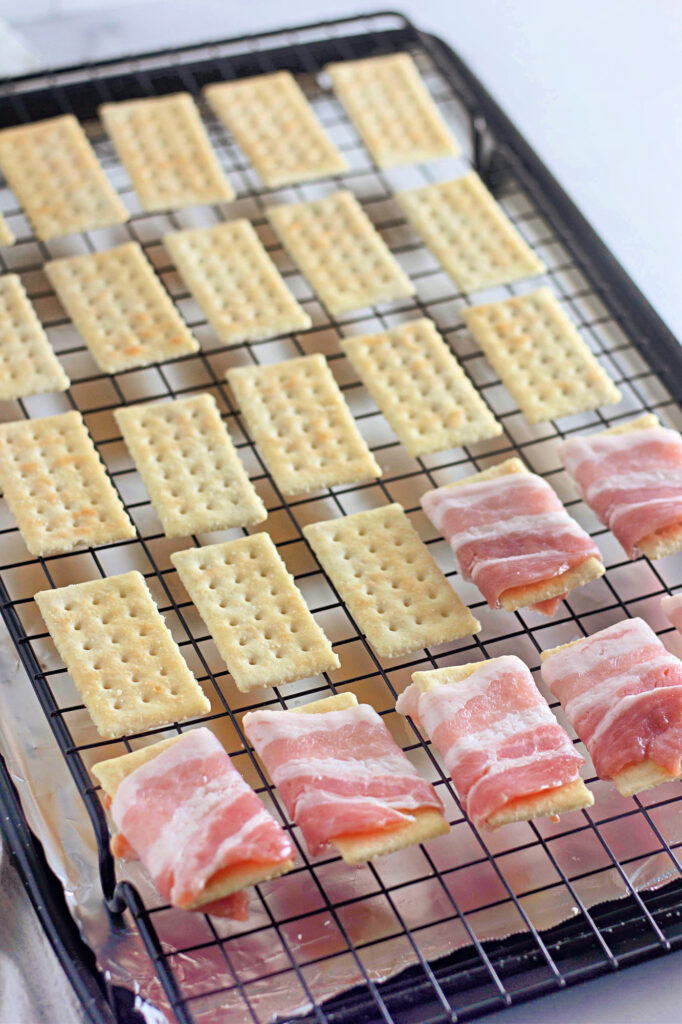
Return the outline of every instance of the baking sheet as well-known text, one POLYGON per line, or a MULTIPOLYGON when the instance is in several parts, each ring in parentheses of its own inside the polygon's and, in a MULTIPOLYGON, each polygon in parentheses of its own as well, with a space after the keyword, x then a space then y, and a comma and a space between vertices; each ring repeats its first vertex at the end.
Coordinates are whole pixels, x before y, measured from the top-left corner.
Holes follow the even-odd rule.
MULTIPOLYGON (((384 467, 384 483, 327 492, 282 508, 238 419, 230 414, 227 425, 272 515, 266 524, 322 626, 338 647, 343 666, 328 679, 305 680, 256 697, 290 706, 328 693, 330 683, 373 703, 421 771, 436 784, 453 825, 451 835, 359 868, 349 868, 336 857, 298 858, 295 872, 260 886, 251 893, 249 922, 242 925, 166 909, 137 864, 118 871, 137 886, 196 1021, 266 1021, 300 1012, 363 980, 381 981, 412 964, 436 958, 469 943, 552 926, 597 903, 680 877, 679 863, 662 848, 661 837, 673 847, 682 843, 682 784, 674 783, 626 801, 608 783, 590 782, 597 802, 591 810, 479 836, 464 820, 442 773, 407 721, 392 713, 394 697, 408 682, 415 663, 445 665, 503 653, 516 654, 537 669, 539 650, 579 636, 578 620, 590 633, 628 614, 641 615, 660 631, 665 628, 658 606, 661 592, 682 579, 682 559, 676 555, 652 567, 645 562, 627 563, 616 543, 582 504, 571 504, 571 512, 598 537, 609 575, 570 596, 570 609, 549 620, 525 611, 514 616, 482 606, 476 589, 453 575, 451 553, 416 510, 421 492, 504 458, 516 444, 533 470, 547 473, 563 500, 575 503, 575 494, 555 458, 559 436, 551 424, 528 427, 463 328, 459 312, 466 303, 405 224, 391 192, 466 171, 467 159, 377 174, 335 101, 308 78, 304 81, 317 111, 352 166, 344 185, 353 189, 418 287, 416 302, 388 304, 372 315, 357 314, 332 324, 263 221, 264 204, 313 197, 337 188, 329 181, 263 194, 257 177, 215 122, 208 123, 222 161, 241 198, 228 207, 186 211, 171 216, 142 214, 108 142, 94 133, 97 152, 135 217, 124 227, 43 245, 34 242, 6 190, 0 200, 21 242, 2 254, 7 269, 20 271, 74 386, 71 391, 145 542, 79 553, 47 562, 56 586, 135 568, 160 575, 149 582, 192 669, 202 677, 217 716, 210 723, 252 785, 263 785, 232 721, 224 715, 225 701, 238 716, 255 696, 239 694, 170 566, 169 554, 191 541, 166 541, 110 414, 119 403, 209 389, 227 413, 226 390, 220 383, 226 367, 317 351, 327 354, 363 433, 384 467), (402 502, 461 597, 473 607, 484 628, 480 636, 387 664, 384 678, 302 543, 299 529, 309 521, 384 504, 390 499, 402 502), (416 460, 407 457, 338 348, 338 335, 369 333, 420 315, 432 316, 505 428, 505 437, 416 460), (204 347, 198 357, 109 379, 99 376, 80 339, 54 300, 41 269, 44 259, 112 245, 132 237, 139 239, 204 347), (225 217, 251 217, 294 293, 312 316, 314 327, 293 338, 225 351, 169 265, 160 240, 168 230, 218 221, 225 217)), ((137 991, 171 1021, 173 1015, 129 914, 116 924, 103 909, 90 821, 11 643, 3 637, 0 647, 3 693, 0 738, 30 822, 43 844, 83 933, 110 979, 137 991)), ((615 379, 628 378, 617 417, 652 408, 679 430, 680 413, 601 302, 527 197, 512 185, 503 205, 551 269, 547 281, 582 327, 583 336, 615 379)), ((125 751, 124 743, 101 743, 48 637, 32 641, 60 708, 87 765, 125 751)), ((37 564, 6 569, 3 578, 28 634, 41 635, 45 628, 30 597, 47 584, 44 569, 37 564)), ((467 117, 424 57, 422 61, 428 82, 460 141, 468 139, 467 117)), ((1 510, 0 563, 16 565, 28 556, 3 503, 1 510)), ((67 396, 46 396, 3 409, 3 419, 65 411, 67 396)), ((565 430, 597 428, 602 421, 593 413, 560 421, 565 430)), ((483 302, 537 287, 537 280, 476 295, 483 302)), ((240 530, 201 536, 202 544, 231 538, 240 530)), ((167 730, 133 742, 133 747, 172 734, 167 730)))

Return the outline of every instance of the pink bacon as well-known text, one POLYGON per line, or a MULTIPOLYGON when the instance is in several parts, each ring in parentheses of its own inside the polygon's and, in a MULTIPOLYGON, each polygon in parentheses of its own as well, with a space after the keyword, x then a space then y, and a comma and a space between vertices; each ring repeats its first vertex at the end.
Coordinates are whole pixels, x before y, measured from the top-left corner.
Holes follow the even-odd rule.
POLYGON ((606 434, 572 438, 563 442, 559 448, 560 460, 573 478, 583 499, 613 533, 631 558, 637 554, 639 542, 653 533, 682 522, 682 438, 673 430, 655 427, 618 434, 606 434))
POLYGON ((298 714, 292 711, 258 711, 246 713, 243 720, 244 730, 264 763, 283 800, 291 819, 299 825, 311 854, 315 855, 337 836, 372 832, 401 825, 413 819, 413 812, 422 808, 443 808, 432 786, 420 777, 412 764, 395 743, 379 715, 368 705, 360 704, 349 708, 320 714, 298 714))
MULTIPOLYGON (((127 847, 132 848, 150 873, 160 894, 174 905, 184 909, 191 908, 216 874, 245 863, 280 864, 294 857, 293 843, 232 764, 228 754, 215 736, 205 727, 183 734, 177 742, 132 772, 119 785, 111 806, 112 816, 127 847)), ((242 916, 244 898, 236 895, 200 908, 230 916, 242 916)))
MULTIPOLYGON (((461 575, 476 584, 491 607, 499 607, 501 595, 511 589, 553 579, 593 556, 601 559, 597 546, 580 526, 566 512, 560 500, 547 482, 532 473, 511 473, 486 480, 433 490, 422 496, 421 503, 428 518, 450 543, 461 575)), ((549 615, 555 613, 560 597, 535 605, 536 610, 549 615)))
POLYGON ((438 686, 424 692, 413 682, 398 699, 397 710, 412 717, 427 734, 443 758, 467 814, 476 825, 483 823, 513 800, 571 783, 579 778, 578 768, 583 761, 538 690, 526 665, 516 656, 505 656, 484 664, 463 680, 438 686))
POLYGON ((552 693, 559 698, 572 725, 589 750, 597 773, 602 778, 611 778, 626 767, 650 759, 676 776, 682 771, 682 663, 667 651, 657 636, 642 619, 636 618, 622 621, 554 653, 545 659, 542 666, 542 676, 552 693))

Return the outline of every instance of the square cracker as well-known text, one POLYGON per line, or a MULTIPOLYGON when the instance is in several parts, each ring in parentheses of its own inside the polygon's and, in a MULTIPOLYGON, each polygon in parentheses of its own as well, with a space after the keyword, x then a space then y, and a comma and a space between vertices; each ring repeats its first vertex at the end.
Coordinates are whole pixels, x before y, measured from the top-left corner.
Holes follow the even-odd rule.
MULTIPOLYGON (((200 901, 195 902, 190 909, 195 909, 248 887, 281 875, 292 869, 294 862, 290 860, 271 866, 254 864, 244 865, 237 865, 229 870, 220 872, 220 877, 205 887, 200 901)), ((119 785, 133 771, 152 760, 166 749, 179 741, 183 736, 177 735, 121 756, 97 763, 92 768, 92 772, 100 783, 104 792, 109 800, 113 800, 119 785)))
POLYGON ((144 731, 206 714, 210 709, 210 704, 184 660, 140 572, 133 572, 37 593, 35 599, 56 646, 101 736, 110 739, 144 731))
MULTIPOLYGON (((672 524, 643 538, 637 545, 644 555, 652 561, 682 551, 682 524, 672 524)), ((598 432, 598 436, 612 434, 628 433, 640 429, 649 429, 663 426, 654 414, 645 414, 623 424, 598 432)))
MULTIPOLYGON (((620 794, 625 797, 631 797, 642 791, 682 778, 682 775, 676 775, 671 773, 650 758, 646 758, 642 762, 634 763, 624 768, 610 779, 615 783, 620 794)), ((541 662, 544 663, 552 654, 581 642, 579 639, 541 652, 541 662)), ((613 432, 626 432, 627 424, 622 428, 613 428, 613 432)))
POLYGON ((104 173, 82 128, 74 115, 65 115, 38 122, 0 130, 0 167, 29 219, 38 238, 47 241, 70 233, 106 227, 125 222, 129 215, 104 173))
POLYGON ((278 488, 286 494, 300 494, 336 485, 364 482, 379 477, 382 472, 363 439, 324 356, 317 353, 275 364, 236 368, 228 371, 227 377, 254 441, 259 447, 278 488))
POLYGON ((341 342, 341 346, 410 456, 418 456, 497 436, 502 433, 502 428, 474 387, 449 348, 440 336, 434 323, 424 318, 404 324, 375 335, 350 337, 341 342))
POLYGON ((378 167, 383 168, 412 163, 421 163, 448 156, 459 156, 460 148, 441 116, 411 56, 407 52, 353 61, 345 61, 327 65, 325 71, 330 75, 334 90, 378 167))
POLYGON ((273 188, 333 175, 343 174, 348 168, 347 162, 322 128, 305 96, 291 73, 285 70, 207 86, 203 91, 209 106, 235 137, 239 145, 255 167, 266 186, 273 188))
POLYGON ((45 264, 44 270, 61 303, 83 337, 100 369, 106 373, 113 373, 175 358, 198 351, 199 347, 137 242, 128 242, 109 250, 51 261, 45 264))
POLYGON ((127 171, 144 210, 150 212, 232 200, 236 195, 225 177, 211 145, 194 100, 188 92, 103 104, 98 112, 119 156, 127 171))
POLYGON ((347 191, 340 191, 313 201, 267 207, 266 212, 279 237, 331 315, 335 316, 388 301, 413 296, 415 288, 401 268, 353 194, 347 191))
POLYGON ((392 504, 327 521, 310 524, 302 530, 321 564, 376 653, 381 657, 390 658, 408 654, 419 649, 469 636, 481 629, 480 625, 449 584, 399 504, 392 504))
POLYGON ((0 246, 9 246, 13 244, 15 240, 15 236, 9 227, 3 215, 0 212, 0 246))
POLYGON ((549 288, 544 287, 530 293, 500 301, 463 310, 461 315, 480 347, 517 403, 530 424, 594 409, 603 404, 618 403, 622 395, 589 349, 549 288))
MULTIPOLYGON (((538 817, 558 815, 593 805, 594 797, 583 781, 579 779, 561 786, 512 800, 488 818, 486 823, 491 829, 516 822, 532 820, 538 817)), ((455 685, 462 682, 478 670, 482 665, 493 663, 499 659, 494 658, 468 664, 449 666, 441 669, 413 672, 412 679, 423 693, 442 685, 455 685)))
POLYGON ((188 398, 165 402, 124 407, 115 410, 114 415, 163 526, 166 537, 177 537, 253 524, 265 520, 267 512, 241 463, 212 394, 200 394, 188 398))
POLYGON ((183 230, 164 236, 164 243, 181 275, 221 341, 227 345, 269 338, 311 327, 311 319, 288 290, 276 267, 268 255, 251 223, 245 218, 205 228, 183 230))
POLYGON ((413 227, 453 281, 464 293, 543 274, 546 268, 508 219, 476 173, 472 171, 459 178, 397 193, 396 198, 413 227))
MULTIPOLYGON (((590 556, 578 565, 548 580, 510 588, 502 593, 499 598, 501 606, 506 610, 511 612, 521 608, 529 607, 558 597, 603 575, 605 571, 602 561, 595 556, 590 556)), ((530 472, 519 458, 513 457, 479 472, 444 486, 448 488, 455 488, 462 485, 480 482, 509 474, 530 472)))
MULTIPOLYGON (((331 843, 341 855, 345 862, 352 864, 364 863, 370 860, 448 833, 450 828, 442 813, 434 808, 422 808, 412 812, 413 820, 388 831, 384 830, 377 833, 351 834, 336 837, 331 843)), ((290 709, 294 713, 319 714, 335 711, 343 710, 358 704, 357 698, 352 692, 346 692, 290 709)))
POLYGON ((0 485, 27 547, 34 556, 41 557, 68 551, 81 546, 93 546, 134 538, 135 530, 104 468, 79 412, 72 411, 55 416, 7 423, 0 425, 0 485))
POLYGON ((170 557, 184 585, 206 624, 240 691, 247 692, 258 687, 279 685, 311 676, 338 667, 340 663, 327 638, 315 621, 269 535, 263 532, 225 543, 175 552, 170 557))
POLYGON ((0 400, 9 400, 46 392, 66 390, 70 385, 70 381, 60 364, 51 346, 18 275, 8 274, 0 277, 0 400))

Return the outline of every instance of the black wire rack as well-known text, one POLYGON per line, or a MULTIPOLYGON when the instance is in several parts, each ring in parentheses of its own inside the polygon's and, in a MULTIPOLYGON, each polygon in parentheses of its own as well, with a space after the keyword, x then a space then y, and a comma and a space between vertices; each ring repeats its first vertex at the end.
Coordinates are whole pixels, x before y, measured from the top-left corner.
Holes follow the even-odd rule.
MULTIPOLYGON (((135 540, 41 559, 31 558, 5 508, 0 509, 0 598, 2 615, 91 819, 97 840, 103 893, 111 911, 131 913, 178 1021, 191 1024, 228 999, 240 1012, 224 1020, 261 1022, 257 992, 287 976, 318 1024, 461 1021, 682 946, 682 875, 679 846, 666 824, 681 810, 682 788, 676 783, 625 801, 592 777, 596 806, 552 823, 522 823, 504 840, 476 833, 465 820, 441 764, 413 728, 393 713, 394 700, 414 669, 518 652, 537 673, 540 650, 634 614, 644 614, 662 632, 657 601, 682 581, 679 558, 630 562, 571 491, 554 453, 559 438, 654 410, 667 424, 682 425, 682 349, 476 78, 447 46, 392 12, 366 16, 68 69, 7 82, 0 91, 0 125, 5 126, 69 112, 88 122, 101 102, 187 89, 196 95, 209 82, 285 68, 296 73, 323 124, 347 157, 351 170, 331 184, 352 189, 417 287, 416 298, 339 319, 331 317, 283 252, 262 211, 267 202, 310 198, 330 188, 330 181, 268 193, 225 130, 204 111, 214 147, 238 193, 237 202, 203 211, 212 220, 248 215, 314 324, 310 329, 282 338, 225 348, 215 338, 162 250, 161 235, 187 225, 186 213, 141 213, 113 149, 96 124, 90 133, 102 164, 133 213, 127 224, 108 232, 88 232, 68 244, 38 242, 6 191, 4 212, 19 241, 2 252, 3 269, 19 271, 73 385, 65 395, 7 403, 3 420, 79 408, 137 531, 135 540), (115 741, 99 740, 34 606, 34 592, 133 568, 142 571, 184 655, 212 702, 206 721, 223 736, 236 764, 290 830, 298 850, 296 869, 338 937, 334 950, 305 961, 290 936, 310 911, 284 914, 268 898, 268 885, 256 888, 257 923, 226 931, 205 916, 205 939, 188 947, 170 946, 163 935, 164 906, 116 876, 105 815, 89 766, 169 734, 161 729, 115 741), (402 50, 412 52, 431 91, 475 165, 518 228, 548 266, 546 281, 577 323, 585 340, 624 393, 618 407, 529 427, 465 331, 459 311, 472 300, 457 291, 408 227, 392 197, 396 189, 433 181, 433 167, 382 173, 374 166, 339 105, 318 77, 324 63, 402 50), (598 539, 608 569, 605 578, 571 594, 552 621, 524 609, 513 614, 489 611, 474 588, 457 578, 454 583, 484 624, 478 636, 384 663, 375 656, 303 538, 302 527, 309 521, 400 501, 450 578, 455 576, 447 545, 431 531, 417 503, 423 491, 516 454, 551 481, 572 512, 598 539), (238 693, 175 574, 168 555, 179 547, 225 539, 227 533, 174 542, 165 539, 111 415, 119 405, 202 392, 213 393, 269 514, 266 526, 342 660, 339 671, 267 692, 261 699, 238 693), (420 849, 418 871, 396 879, 379 864, 366 867, 367 894, 348 896, 329 880, 343 868, 338 857, 309 858, 240 730, 241 716, 252 707, 282 707, 349 689, 371 699, 407 752, 436 784, 454 825, 450 837, 420 849), (223 381, 226 367, 316 352, 325 352, 362 431, 385 471, 381 480, 365 486, 336 488, 287 502, 269 476, 223 381), (340 351, 339 336, 382 329, 422 314, 432 318, 504 427, 502 438, 418 459, 408 459, 340 351), (140 242, 202 345, 200 353, 141 370, 103 376, 61 310, 42 273, 43 262, 67 251, 92 251, 129 239, 140 242), (259 975, 239 969, 239 948, 257 933, 267 933, 282 950, 277 967, 259 975), (207 976, 200 993, 185 989, 177 958, 212 949, 224 968, 218 986, 207 976), (354 987, 320 1003, 312 977, 342 957, 354 987), (391 924, 379 937, 357 937, 348 922, 375 898, 381 900, 391 924), (380 945, 401 942, 403 970, 381 984, 368 966, 380 945), (458 928, 461 949, 433 959, 426 938, 435 926, 458 928), (571 907, 570 919, 541 931, 530 907, 562 899, 571 907), (484 921, 512 909, 517 923, 512 937, 490 939, 484 921), (661 887, 639 892, 638 868, 658 856, 661 887), (441 916, 412 912, 424 885, 437 888, 441 916), (592 893, 606 878, 617 880, 624 898, 596 905, 592 893), (470 881, 487 872, 491 885, 478 892, 470 881), (524 886, 513 864, 528 864, 524 886)), ((28 851, 23 871, 39 889, 46 869, 28 851)), ((529 282, 495 291, 499 298, 536 286, 529 282)), ((104 1004, 93 1017, 112 1019, 104 1004)))

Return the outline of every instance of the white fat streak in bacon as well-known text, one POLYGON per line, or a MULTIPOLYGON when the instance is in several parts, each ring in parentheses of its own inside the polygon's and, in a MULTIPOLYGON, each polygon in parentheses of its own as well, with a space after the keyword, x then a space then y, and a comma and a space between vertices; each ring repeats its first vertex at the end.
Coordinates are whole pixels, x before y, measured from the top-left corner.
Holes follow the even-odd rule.
POLYGON ((682 635, 682 593, 671 596, 664 596, 661 600, 661 610, 671 625, 674 626, 682 635))
POLYGON ((486 769, 487 774, 493 769, 497 774, 500 765, 508 761, 509 765, 526 763, 522 758, 514 757, 499 762, 494 758, 495 750, 510 738, 539 729, 543 726, 557 724, 547 704, 543 701, 534 707, 515 711, 497 720, 490 727, 458 738, 442 754, 448 769, 452 772, 465 755, 478 750, 482 750, 490 755, 490 767, 486 769))
MULTIPOLYGON (((480 785, 488 782, 492 776, 503 774, 508 770, 520 768, 532 764, 542 763, 542 761, 555 759, 560 752, 556 748, 541 752, 536 752, 520 757, 507 758, 494 762, 487 767, 484 775, 474 783, 467 796, 467 806, 471 806, 475 800, 476 793, 480 785)), ((576 773, 578 760, 583 761, 575 751, 570 740, 566 735, 566 752, 576 756, 576 773)))
MULTIPOLYGON (((198 787, 190 794, 182 794, 182 799, 171 818, 160 827, 159 833, 144 853, 144 862, 152 877, 156 878, 170 870, 175 874, 177 864, 192 857, 194 836, 202 833, 212 815, 227 804, 233 803, 246 792, 251 792, 250 788, 228 759, 225 763, 231 769, 217 780, 204 777, 202 786, 198 787)), ((174 769, 194 757, 206 758, 218 751, 225 752, 219 741, 208 729, 203 728, 184 734, 179 741, 134 771, 121 782, 115 795, 111 810, 112 816, 119 829, 124 832, 124 821, 127 810, 137 802, 139 791, 150 778, 173 773, 174 769)), ((226 850, 239 844, 253 829, 272 817, 264 807, 237 832, 225 839, 210 861, 195 867, 196 891, 199 892, 218 867, 226 850)), ((171 902, 178 896, 174 890, 170 892, 171 902)))
MULTIPOLYGON (((526 562, 532 562, 543 556, 541 552, 531 552, 512 556, 500 557, 479 560, 472 568, 471 575, 471 580, 476 583, 481 572, 491 565, 501 563, 518 566, 526 562)), ((566 561, 562 566, 557 574, 558 575, 569 568, 570 562, 566 561)))
MULTIPOLYGON (((228 804, 239 798, 249 788, 237 771, 217 779, 204 779, 204 784, 194 790, 190 796, 184 795, 170 819, 165 822, 154 840, 147 849, 144 856, 145 863, 154 879, 169 869, 177 876, 179 864, 183 865, 183 875, 187 869, 187 862, 194 860, 194 837, 203 834, 213 816, 228 804)), ((196 862, 193 873, 195 891, 199 892, 220 865, 217 848, 210 860, 201 864, 196 862)), ((226 837, 225 845, 238 845, 254 827, 255 818, 262 819, 260 810, 234 835, 235 843, 229 844, 230 837, 226 837)), ((174 885, 170 895, 171 902, 176 902, 178 894, 174 885)))
POLYGON ((541 671, 544 681, 555 695, 554 685, 568 675, 578 674, 585 677, 592 673, 606 659, 620 657, 640 649, 644 646, 658 645, 660 641, 649 625, 639 617, 623 620, 552 654, 544 660, 541 671))
MULTIPOLYGON (((623 516, 629 515, 637 509, 642 510, 642 518, 646 525, 646 519, 644 515, 645 510, 679 501, 676 495, 670 495, 666 497, 643 499, 645 500, 635 502, 627 499, 613 507, 608 514, 608 524, 610 529, 615 533, 617 529, 618 523, 623 516)), ((646 536, 646 532, 642 535, 646 536)))
POLYGON ((602 716, 587 743, 592 755, 596 752, 600 742, 621 715, 651 694, 656 687, 617 698, 617 692, 631 684, 638 685, 645 674, 679 667, 679 660, 667 651, 651 628, 642 619, 637 618, 614 625, 549 658, 543 663, 542 675, 550 690, 566 676, 578 674, 584 681, 584 689, 563 705, 570 722, 575 723, 586 710, 593 709, 601 710, 602 716), (595 686, 590 686, 589 677, 603 662, 632 653, 653 644, 661 651, 656 657, 625 668, 622 672, 610 676, 595 686), (623 625, 627 629, 622 636, 623 625))
POLYGON ((512 473, 481 481, 453 486, 448 486, 429 491, 420 498, 422 506, 437 529, 442 530, 444 516, 448 509, 457 507, 470 508, 480 501, 484 501, 508 491, 510 503, 513 502, 512 492, 517 489, 541 491, 545 492, 555 505, 560 503, 558 497, 548 483, 532 473, 512 473))
POLYGON ((645 445, 657 440, 668 444, 677 442, 682 451, 682 440, 675 431, 661 427, 655 427, 618 434, 605 434, 571 438, 562 442, 558 448, 559 459, 573 477, 578 473, 583 462, 606 459, 612 453, 627 450, 635 451, 645 445))
POLYGON ((608 705, 611 695, 618 690, 632 683, 637 683, 645 673, 655 670, 663 671, 667 668, 676 666, 678 660, 663 648, 660 657, 631 667, 621 673, 610 677, 595 686, 588 686, 573 698, 565 703, 564 709, 570 721, 575 722, 588 710, 601 703, 608 705))
MULTIPOLYGON (((455 553, 462 545, 471 541, 483 539, 492 539, 500 536, 551 533, 554 537, 569 534, 582 538, 587 537, 583 528, 562 509, 551 513, 535 515, 517 515, 508 519, 480 525, 473 525, 447 538, 455 553)), ((506 560, 503 555, 494 559, 494 561, 506 560)))
MULTIPOLYGON (((583 488, 585 499, 590 504, 594 502, 602 492, 609 490, 628 491, 645 491, 650 487, 662 485, 682 485, 682 469, 675 471, 668 470, 664 468, 654 468, 637 472, 609 474, 602 475, 583 488)), ((635 507, 628 503, 628 508, 635 507)))
POLYGON ((376 808, 379 813, 388 806, 396 814, 408 821, 413 820, 413 815, 409 814, 409 810, 416 810, 423 806, 423 802, 408 794, 392 798, 382 798, 363 795, 358 795, 347 797, 342 794, 328 792, 323 789, 305 790, 296 801, 296 816, 300 817, 303 813, 307 814, 319 807, 323 812, 328 806, 330 801, 337 803, 350 803, 354 806, 366 806, 376 808))
POLYGON ((325 732, 332 733, 345 726, 363 723, 374 724, 381 723, 381 718, 371 705, 359 704, 349 708, 317 714, 296 713, 295 709, 284 711, 272 711, 260 710, 247 713, 243 719, 243 725, 249 739, 259 751, 263 749, 273 740, 293 740, 309 736, 313 733, 325 732))
POLYGON ((474 699, 484 695, 493 683, 501 674, 512 673, 530 673, 519 657, 508 655, 491 662, 482 663, 473 673, 461 680, 441 685, 420 694, 418 706, 418 715, 427 735, 432 738, 438 725, 443 721, 453 717, 474 699))
MULTIPOLYGON (((632 705, 649 698, 655 688, 623 696, 610 706, 607 698, 603 699, 604 713, 589 742, 590 751, 596 749, 600 741, 612 726, 632 705)), ((672 665, 678 660, 669 654, 667 659, 660 660, 672 665)), ((642 666, 643 670, 653 667, 657 667, 658 663, 654 665, 642 666)), ((639 679, 642 673, 638 673, 634 679, 639 679)), ((680 689, 680 687, 669 687, 670 690, 680 689)))
POLYGON ((411 762, 400 751, 384 757, 362 757, 362 760, 350 760, 331 757, 308 757, 288 760, 273 768, 271 774, 275 785, 280 786, 285 782, 301 777, 309 777, 313 783, 322 785, 326 778, 338 778, 363 781, 370 775, 390 775, 392 779, 414 779, 420 777, 411 762))

